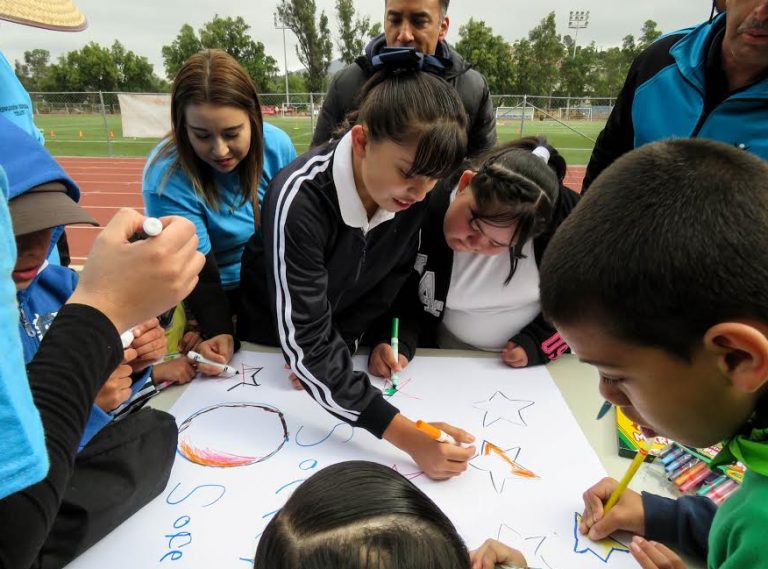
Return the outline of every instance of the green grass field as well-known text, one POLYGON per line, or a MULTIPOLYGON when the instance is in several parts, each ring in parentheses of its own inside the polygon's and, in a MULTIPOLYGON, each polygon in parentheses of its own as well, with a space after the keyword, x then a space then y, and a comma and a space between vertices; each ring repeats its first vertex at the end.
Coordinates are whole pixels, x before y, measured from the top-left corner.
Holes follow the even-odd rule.
MULTIPOLYGON (((45 114, 36 116, 36 125, 45 131, 46 146, 56 156, 146 156, 159 139, 129 139, 122 136, 121 120, 119 115, 108 115, 106 127, 102 115, 89 114, 71 115, 45 114)), ((573 165, 586 164, 592 151, 593 141, 604 126, 604 121, 569 121, 567 126, 552 120, 542 121, 525 121, 522 136, 541 135, 546 136, 550 143, 561 151, 568 163, 573 165)), ((288 133, 300 153, 308 148, 312 132, 309 117, 265 117, 267 121, 279 127, 288 133)), ((498 139, 506 142, 520 136, 520 121, 502 121, 497 124, 498 139)))

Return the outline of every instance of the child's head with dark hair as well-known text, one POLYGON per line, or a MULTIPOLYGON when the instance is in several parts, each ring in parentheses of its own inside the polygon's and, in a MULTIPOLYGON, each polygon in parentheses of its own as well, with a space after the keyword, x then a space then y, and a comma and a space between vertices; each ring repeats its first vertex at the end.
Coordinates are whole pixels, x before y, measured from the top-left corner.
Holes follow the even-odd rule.
POLYGON ((302 484, 268 525, 261 537, 255 558, 254 569, 399 569, 405 567, 417 567, 421 569, 467 569, 470 563, 468 551, 452 523, 432 501, 408 480, 389 467, 365 461, 350 461, 325 468, 302 484))
POLYGON ((560 190, 557 167, 562 162, 563 174, 565 169, 565 161, 544 139, 528 138, 514 141, 490 149, 475 159, 458 175, 456 195, 446 213, 444 221, 444 231, 447 244, 455 251, 491 255, 509 252, 512 262, 507 282, 511 279, 526 242, 544 232, 548 227, 560 190))
POLYGON ((540 273, 542 309, 581 359, 597 366, 601 374, 601 391, 605 398, 623 408, 630 419, 655 431, 694 446, 706 446, 733 434, 748 419, 766 388, 768 364, 768 164, 745 152, 720 143, 697 140, 678 140, 647 145, 620 158, 598 178, 589 193, 559 229, 547 248, 540 273))
POLYGON ((360 107, 353 116, 354 124, 350 131, 352 143, 355 182, 364 202, 368 199, 387 211, 400 211, 423 199, 439 179, 447 176, 460 165, 466 153, 467 137, 467 117, 463 105, 454 88, 442 79, 427 72, 404 70, 384 70, 375 74, 363 88, 360 107))

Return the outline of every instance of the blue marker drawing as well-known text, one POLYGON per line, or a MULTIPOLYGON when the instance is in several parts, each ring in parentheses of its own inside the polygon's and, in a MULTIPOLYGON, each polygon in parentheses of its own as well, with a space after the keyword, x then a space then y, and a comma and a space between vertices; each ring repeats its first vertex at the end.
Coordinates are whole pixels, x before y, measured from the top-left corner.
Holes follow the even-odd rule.
POLYGON ((613 552, 630 553, 629 547, 611 537, 598 541, 593 541, 579 533, 578 528, 581 518, 581 516, 577 511, 574 516, 574 528, 573 532, 574 538, 574 552, 578 554, 592 554, 602 561, 607 564, 613 552))
POLYGON ((299 464, 299 468, 304 471, 311 470, 317 467, 318 465, 318 461, 314 459, 306 459, 299 464))
POLYGON ((226 494, 226 489, 223 485, 217 484, 205 484, 197 486, 194 488, 187 494, 183 497, 175 501, 171 501, 171 496, 182 484, 178 483, 166 496, 166 503, 170 505, 176 505, 186 500, 194 494, 198 490, 206 488, 214 488, 220 491, 217 497, 209 502, 205 503, 202 507, 207 507, 211 506, 220 500, 226 494))
POLYGON ((279 513, 280 509, 278 509, 271 512, 262 515, 262 519, 266 519, 271 517, 279 513))
POLYGON ((348 437, 340 442, 345 443, 349 442, 354 437, 354 428, 346 423, 338 423, 326 435, 319 440, 311 443, 300 441, 300 436, 304 428, 303 424, 296 432, 295 439, 297 445, 303 447, 312 447, 317 446, 325 442, 333 435, 337 428, 341 428, 345 427, 349 428, 349 433, 348 437))
POLYGON ((292 486, 299 484, 300 484, 306 480, 307 479, 299 479, 285 484, 276 490, 275 493, 277 495, 285 489, 292 486))

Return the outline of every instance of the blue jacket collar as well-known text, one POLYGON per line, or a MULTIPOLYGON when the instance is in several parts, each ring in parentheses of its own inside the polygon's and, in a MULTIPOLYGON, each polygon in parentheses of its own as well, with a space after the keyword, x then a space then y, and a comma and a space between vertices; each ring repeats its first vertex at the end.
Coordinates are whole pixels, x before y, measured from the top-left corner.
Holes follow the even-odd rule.
MULTIPOLYGON (((694 85, 704 94, 705 88, 706 64, 710 46, 713 38, 725 24, 726 13, 722 13, 711 21, 702 24, 693 29, 688 33, 671 48, 670 52, 683 76, 694 85)), ((735 97, 768 97, 768 80, 763 80, 732 96, 735 97)))

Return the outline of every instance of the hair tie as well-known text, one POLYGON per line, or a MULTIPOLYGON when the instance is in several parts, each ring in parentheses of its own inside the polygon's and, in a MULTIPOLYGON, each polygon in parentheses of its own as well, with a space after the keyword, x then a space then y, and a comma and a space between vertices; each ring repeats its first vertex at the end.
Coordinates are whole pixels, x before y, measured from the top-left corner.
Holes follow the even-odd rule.
POLYGON ((535 148, 532 152, 532 154, 540 158, 548 165, 551 155, 550 151, 544 146, 540 145, 535 148))
POLYGON ((407 71, 425 71, 440 75, 444 73, 447 68, 451 66, 450 61, 436 56, 423 54, 414 48, 400 47, 386 47, 373 57, 371 61, 374 71, 378 71, 385 70, 393 73, 407 71))

